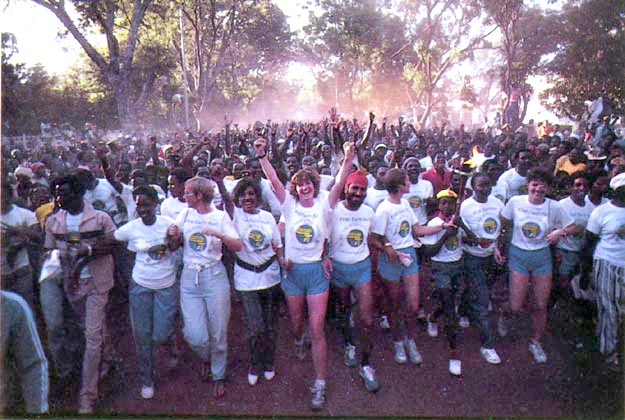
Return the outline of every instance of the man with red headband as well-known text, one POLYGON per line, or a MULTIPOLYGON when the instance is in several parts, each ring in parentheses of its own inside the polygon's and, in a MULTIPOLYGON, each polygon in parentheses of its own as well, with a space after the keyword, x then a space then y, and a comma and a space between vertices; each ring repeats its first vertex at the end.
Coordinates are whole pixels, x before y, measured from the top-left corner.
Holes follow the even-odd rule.
POLYGON ((334 285, 338 303, 338 317, 345 344, 345 364, 349 367, 357 367, 356 352, 349 321, 350 315, 350 287, 355 291, 358 308, 357 324, 360 330, 359 350, 360 354, 360 374, 368 391, 375 392, 380 386, 369 360, 372 346, 371 331, 373 323, 372 307, 371 262, 367 241, 374 217, 374 212, 368 205, 362 205, 365 198, 368 182, 365 174, 359 170, 349 173, 355 149, 347 143, 345 149, 345 158, 339 173, 336 187, 344 190, 345 198, 332 207, 328 257, 325 257, 324 265, 331 273, 331 280, 334 285))

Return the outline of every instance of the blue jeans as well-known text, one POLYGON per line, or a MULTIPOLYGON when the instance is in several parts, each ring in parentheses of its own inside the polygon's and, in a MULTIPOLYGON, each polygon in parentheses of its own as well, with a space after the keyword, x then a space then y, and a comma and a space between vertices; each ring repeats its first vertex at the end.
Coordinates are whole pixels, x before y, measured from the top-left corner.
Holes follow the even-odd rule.
POLYGON ((482 347, 487 348, 493 348, 494 338, 488 311, 488 307, 490 295, 490 291, 495 281, 496 266, 493 256, 485 257, 477 257, 465 252, 464 259, 465 276, 469 289, 469 305, 473 319, 478 325, 482 347))
POLYGON ((247 331, 250 354, 250 361, 252 370, 257 374, 263 370, 268 371, 273 370, 274 364, 274 357, 278 332, 278 306, 280 295, 280 285, 275 286, 265 289, 250 291, 240 291, 242 300, 247 331))
POLYGON ((184 268, 182 272, 180 293, 181 311, 184 322, 183 333, 185 339, 193 351, 205 362, 210 361, 212 377, 214 381, 225 379, 228 350, 228 326, 231 312, 230 293, 230 287, 224 265, 220 262, 199 272, 196 268, 184 268))
POLYGON ((130 318, 139 364, 139 373, 142 385, 153 386, 153 350, 154 344, 163 344, 171 337, 175 329, 175 318, 177 306, 178 294, 177 285, 157 290, 146 288, 138 284, 133 280, 130 286, 129 296, 130 318))

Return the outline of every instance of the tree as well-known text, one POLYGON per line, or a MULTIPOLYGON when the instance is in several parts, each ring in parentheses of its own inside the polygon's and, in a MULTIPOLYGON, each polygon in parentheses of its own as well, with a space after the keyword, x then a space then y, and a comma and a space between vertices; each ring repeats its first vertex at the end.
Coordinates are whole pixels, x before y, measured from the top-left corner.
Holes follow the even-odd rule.
POLYGON ((137 110, 141 108, 151 92, 149 87, 158 76, 154 74, 143 80, 144 88, 138 94, 133 88, 133 79, 136 74, 134 66, 135 55, 139 39, 140 31, 145 15, 153 0, 114 0, 98 1, 76 0, 71 2, 78 14, 76 21, 71 17, 64 0, 30 0, 51 11, 77 41, 89 58, 95 65, 112 90, 117 107, 117 112, 123 126, 128 126, 134 122, 137 110), (104 52, 99 51, 87 38, 88 30, 94 27, 106 37, 106 48, 104 52))
POLYGON ((547 106, 559 114, 577 120, 581 118, 585 110, 584 102, 604 95, 611 98, 617 111, 623 111, 625 100, 625 3, 621 0, 586 0, 566 4, 562 11, 561 20, 558 26, 560 41, 554 57, 546 66, 546 70, 553 87, 546 92, 552 100, 547 102, 547 106))
MULTIPOLYGON (((271 73, 279 72, 285 66, 290 56, 290 43, 292 35, 289 30, 286 18, 280 9, 268 0, 224 0, 207 2, 203 0, 183 0, 172 12, 177 13, 180 6, 184 17, 185 35, 184 33, 185 52, 188 59, 189 89, 193 111, 198 122, 209 117, 212 112, 219 110, 221 116, 217 119, 222 121, 223 113, 230 110, 243 108, 248 105, 260 94, 271 73)), ((177 38, 173 38, 172 44, 180 66, 182 66, 182 48, 177 38)))
POLYGON ((421 97, 423 109, 418 122, 423 126, 427 122, 431 112, 437 101, 435 93, 447 72, 456 64, 472 56, 473 52, 487 46, 484 41, 496 28, 480 25, 481 17, 480 9, 469 3, 458 0, 417 0, 419 1, 404 2, 399 5, 404 24, 404 29, 409 40, 398 54, 405 54, 406 63, 403 68, 403 78, 408 86, 407 92, 411 97, 411 103, 416 104, 414 97, 421 97), (480 29, 476 30, 479 24, 480 29))

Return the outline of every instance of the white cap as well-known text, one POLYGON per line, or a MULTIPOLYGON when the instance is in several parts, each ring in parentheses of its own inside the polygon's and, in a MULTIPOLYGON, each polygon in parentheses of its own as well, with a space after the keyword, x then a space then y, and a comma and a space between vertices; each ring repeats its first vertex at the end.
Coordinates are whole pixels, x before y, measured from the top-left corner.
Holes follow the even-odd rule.
POLYGON ((625 173, 622 173, 617 175, 612 178, 609 184, 610 188, 614 190, 618 189, 620 187, 625 186, 625 173))

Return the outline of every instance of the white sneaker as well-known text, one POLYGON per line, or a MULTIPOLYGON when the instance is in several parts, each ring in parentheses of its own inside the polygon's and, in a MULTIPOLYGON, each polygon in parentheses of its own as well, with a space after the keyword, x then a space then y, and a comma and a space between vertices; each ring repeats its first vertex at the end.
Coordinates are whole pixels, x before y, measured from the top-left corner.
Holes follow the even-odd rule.
POLYGON ((390 328, 390 324, 387 316, 386 315, 382 315, 380 318, 379 323, 380 328, 381 328, 384 330, 389 330, 390 328))
POLYGON ((543 364, 547 362, 547 356, 544 351, 540 343, 536 342, 530 341, 529 346, 529 350, 532 354, 536 363, 543 364))
POLYGON ((494 348, 486 348, 482 347, 481 349, 480 347, 480 352, 483 357, 488 363, 495 364, 500 364, 501 360, 498 354, 495 350, 494 348))
POLYGON ((465 316, 461 316, 459 319, 458 324, 460 327, 465 329, 470 327, 470 323, 469 318, 465 316))
POLYGON ((247 376, 247 379, 250 386, 253 386, 257 384, 259 377, 259 375, 254 374, 250 372, 247 376))
POLYGON ((407 358, 405 346, 403 341, 397 341, 399 342, 394 342, 394 360, 399 364, 404 364, 407 362, 407 358))
POLYGON ((311 388, 312 397, 311 402, 311 408, 314 412, 322 409, 326 401, 325 390, 325 386, 321 386, 315 383, 311 388))
POLYGON ((424 307, 420 307, 417 315, 417 319, 421 320, 426 318, 426 315, 424 307))
POLYGON ((265 380, 270 381, 275 377, 275 371, 273 370, 269 370, 271 371, 264 371, 263 377, 264 375, 265 380))
POLYGON ((371 366, 367 365, 362 365, 359 371, 360 376, 363 378, 366 389, 370 392, 375 392, 381 387, 375 375, 375 370, 371 366))
POLYGON ((154 397, 154 387, 152 386, 143 385, 141 389, 141 398, 146 399, 150 399, 154 397))
POLYGON ((428 315, 427 320, 427 332, 430 337, 437 337, 438 335, 438 326, 436 322, 432 322, 429 315, 428 315))
POLYGON ((411 363, 419 365, 422 364, 422 357, 420 353, 417 348, 416 343, 413 339, 409 339, 407 340, 406 341, 406 345, 409 358, 411 362, 411 363))
POLYGON ((449 362, 449 373, 452 375, 457 376, 461 376, 462 373, 461 368, 461 361, 457 359, 450 359, 449 362))
POLYGON ((500 337, 505 337, 507 336, 509 332, 507 320, 506 321, 503 317, 499 316, 497 320, 497 332, 500 337))
POLYGON ((345 346, 344 355, 344 362, 347 367, 356 367, 358 363, 356 359, 356 348, 353 344, 349 344, 345 346))

